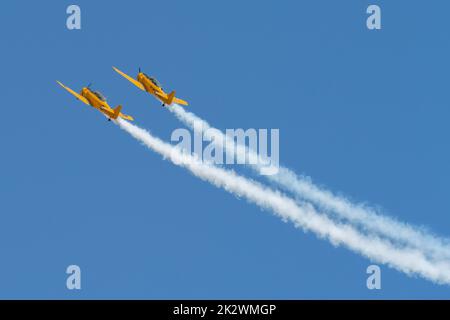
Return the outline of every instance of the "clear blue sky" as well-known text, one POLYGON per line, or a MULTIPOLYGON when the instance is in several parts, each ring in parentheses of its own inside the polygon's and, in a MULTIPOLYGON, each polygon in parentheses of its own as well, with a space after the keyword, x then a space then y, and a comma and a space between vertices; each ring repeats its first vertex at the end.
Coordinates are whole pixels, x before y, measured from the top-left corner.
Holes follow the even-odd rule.
POLYGON ((280 162, 296 171, 311 176, 315 182, 354 199, 382 207, 388 213, 410 223, 425 225, 440 235, 450 236, 449 167, 450 99, 448 87, 450 49, 448 19, 450 3, 420 1, 177 1, 128 1, 123 4, 107 1, 75 1, 82 9, 82 31, 66 30, 66 1, 25 2, 12 0, 3 4, 0 12, 2 109, 0 173, 0 298, 436 298, 450 298, 450 289, 382 266, 382 291, 368 291, 365 270, 371 261, 299 230, 256 207, 198 179, 146 149, 95 111, 75 100, 55 83, 56 79, 77 90, 90 82, 105 94, 112 105, 123 104, 124 111, 133 115, 137 123, 167 141, 173 129, 183 126, 153 98, 129 84, 110 68, 114 65, 133 75, 139 66, 190 102, 190 109, 219 128, 280 128, 280 162), (365 25, 367 6, 372 3, 382 6, 382 31, 368 31, 365 25), (77 292, 66 290, 66 266, 76 264, 82 268, 82 290, 77 292))

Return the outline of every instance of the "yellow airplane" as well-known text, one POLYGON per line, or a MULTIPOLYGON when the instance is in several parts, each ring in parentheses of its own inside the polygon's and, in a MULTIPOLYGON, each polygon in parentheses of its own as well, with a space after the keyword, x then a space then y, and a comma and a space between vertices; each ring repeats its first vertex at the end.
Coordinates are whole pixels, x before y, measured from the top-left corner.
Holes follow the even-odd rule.
POLYGON ((80 94, 77 93, 71 89, 62 84, 62 83, 58 81, 56 82, 70 93, 87 105, 89 105, 97 109, 105 115, 108 119, 109 122, 112 119, 116 119, 120 117, 126 120, 131 120, 129 121, 135 120, 131 116, 121 113, 122 106, 120 105, 113 109, 108 104, 105 97, 99 92, 91 90, 88 84, 88 87, 83 87, 80 94))
POLYGON ((147 92, 153 95, 162 102, 162 106, 169 105, 175 103, 187 106, 188 104, 187 102, 179 98, 175 97, 175 90, 168 94, 164 92, 160 83, 153 77, 148 76, 139 69, 139 72, 135 80, 134 79, 121 71, 114 67, 112 68, 125 78, 142 90, 147 92))

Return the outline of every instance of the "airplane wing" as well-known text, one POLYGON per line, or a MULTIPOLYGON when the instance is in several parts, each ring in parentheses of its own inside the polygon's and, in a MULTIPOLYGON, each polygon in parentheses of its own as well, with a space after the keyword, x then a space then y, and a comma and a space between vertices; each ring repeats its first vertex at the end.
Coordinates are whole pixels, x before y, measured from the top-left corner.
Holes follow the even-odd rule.
POLYGON ((114 67, 113 68, 113 69, 125 78, 142 90, 145 91, 145 89, 143 85, 141 83, 129 76, 118 69, 114 67))
POLYGON ((81 101, 87 105, 89 105, 89 103, 87 99, 74 91, 68 87, 67 87, 60 82, 58 81, 56 82, 70 93, 76 97, 77 99, 81 101))

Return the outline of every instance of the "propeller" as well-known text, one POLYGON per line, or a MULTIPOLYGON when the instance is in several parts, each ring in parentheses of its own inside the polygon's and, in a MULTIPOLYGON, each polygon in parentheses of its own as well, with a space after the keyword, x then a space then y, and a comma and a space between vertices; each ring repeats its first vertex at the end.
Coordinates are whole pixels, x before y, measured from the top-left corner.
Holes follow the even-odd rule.
POLYGON ((141 68, 139 66, 138 70, 140 74, 141 72, 141 68))
POLYGON ((92 84, 93 83, 89 83, 87 87, 87 88, 91 88, 90 87, 92 84))

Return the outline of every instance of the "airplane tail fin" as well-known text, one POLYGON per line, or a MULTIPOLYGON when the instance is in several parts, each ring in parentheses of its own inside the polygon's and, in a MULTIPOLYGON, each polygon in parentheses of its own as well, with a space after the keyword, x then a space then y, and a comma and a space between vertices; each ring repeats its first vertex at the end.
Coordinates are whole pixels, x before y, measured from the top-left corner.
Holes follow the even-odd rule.
POLYGON ((175 97, 175 91, 173 91, 169 94, 168 95, 167 100, 167 104, 170 105, 171 105, 175 97))
POLYGON ((113 119, 117 119, 120 114, 122 107, 123 106, 119 105, 114 109, 114 112, 112 116, 113 119))

